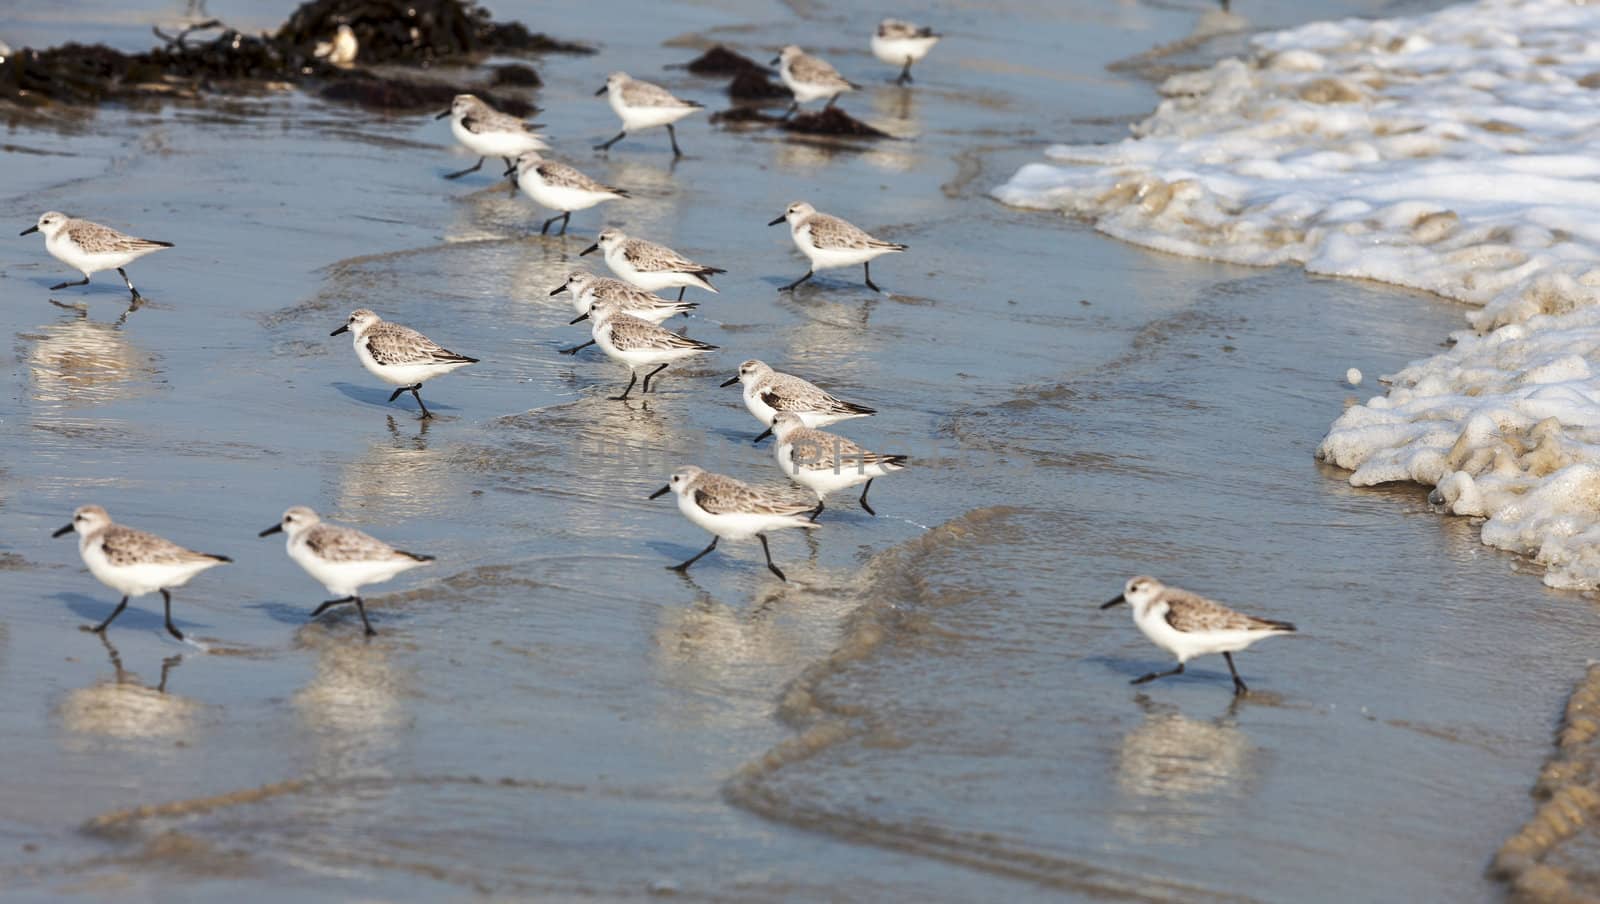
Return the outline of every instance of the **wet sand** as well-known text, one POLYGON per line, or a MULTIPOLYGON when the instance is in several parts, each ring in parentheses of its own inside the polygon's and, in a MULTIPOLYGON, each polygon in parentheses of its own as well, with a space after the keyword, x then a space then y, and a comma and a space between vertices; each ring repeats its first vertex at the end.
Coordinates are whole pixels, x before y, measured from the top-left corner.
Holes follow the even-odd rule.
MULTIPOLYGON (((87 289, 46 291, 68 275, 31 236, 0 245, 0 513, 0 712, 11 768, 0 782, 0 888, 17 897, 196 896, 435 899, 483 892, 515 897, 875 898, 1495 899, 1483 866, 1532 809, 1526 793, 1600 618, 1582 596, 1548 591, 1517 559, 1479 546, 1469 522, 1437 518, 1419 491, 1354 490, 1311 454, 1345 398, 1344 370, 1393 371, 1460 321, 1450 304, 1368 285, 1180 260, 1123 246, 1061 219, 998 207, 984 193, 1048 142, 1109 139, 1156 102, 1149 83, 1103 66, 1187 35, 1204 8, 1073 3, 1053 12, 944 4, 927 16, 952 35, 903 92, 864 50, 871 15, 849 5, 741 9, 665 4, 633 17, 583 4, 494 8, 562 37, 604 40, 597 58, 548 57, 536 100, 562 154, 605 181, 635 189, 635 201, 575 215, 568 238, 537 237, 541 213, 485 173, 446 183, 440 175, 471 163, 431 118, 390 119, 289 95, 9 127, 0 190, 20 229, 43 208, 75 210, 178 244, 130 270, 151 301, 118 328, 126 295, 106 273, 87 289), (874 484, 875 519, 840 495, 814 536, 774 539, 789 585, 765 572, 758 547, 727 544, 684 577, 662 570, 707 542, 667 501, 645 499, 680 462, 768 480, 778 472, 726 377, 748 356, 784 364, 884 412, 840 429, 870 448, 911 453, 916 468, 874 484), (844 107, 906 140, 851 149, 691 124, 678 130, 689 158, 672 166, 664 135, 644 133, 596 157, 615 120, 593 93, 615 62, 720 108, 720 83, 666 70, 714 39, 765 49, 798 37, 869 86, 844 107), (608 402, 627 375, 594 353, 555 354, 583 338, 566 299, 547 296, 601 224, 616 224, 729 270, 688 331, 725 349, 712 361, 673 368, 646 405, 608 402), (1303 627, 1238 657, 1256 695, 1234 706, 1220 661, 1141 689, 1125 682, 1163 663, 1126 616, 1095 609, 1135 572, 1152 572, 1303 627), (102 642, 78 630, 116 602, 49 533, 88 500, 133 523, 237 558, 176 594, 177 624, 211 652, 171 642, 148 598, 129 608, 102 642), (305 623, 323 592, 257 532, 298 502, 440 559, 372 598, 377 640, 363 644, 354 613, 305 623), (427 386, 432 423, 362 372, 336 327, 357 306, 413 326, 482 363, 427 386), (840 270, 788 297, 774 291, 805 270, 783 231, 761 226, 799 196, 913 248, 874 267, 882 298, 840 270)), ((31 26, 62 39, 106 8, 69 6, 31 26)), ((145 46, 148 21, 96 26, 117 45, 145 46)), ((1319 4, 1252 25, 1385 9, 1319 4)))

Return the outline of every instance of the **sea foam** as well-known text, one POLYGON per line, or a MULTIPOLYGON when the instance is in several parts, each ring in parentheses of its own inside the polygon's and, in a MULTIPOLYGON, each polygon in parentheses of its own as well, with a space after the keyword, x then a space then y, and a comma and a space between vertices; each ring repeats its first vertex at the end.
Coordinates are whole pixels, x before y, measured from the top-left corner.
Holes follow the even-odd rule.
POLYGON ((1433 292, 1473 306, 1451 349, 1386 377, 1389 393, 1344 411, 1321 444, 1318 457, 1351 471, 1356 486, 1409 480, 1433 486, 1432 500, 1455 514, 1482 517, 1484 543, 1530 555, 1547 566, 1546 584, 1563 587, 1600 587, 1600 330, 1600 37, 1600 7, 1555 0, 1483 0, 1416 17, 1319 23, 1253 38, 1251 55, 1167 79, 1157 112, 1133 128, 1133 138, 1105 146, 1054 146, 1046 153, 1056 164, 1027 164, 993 194, 1010 205, 1065 211, 1120 239, 1177 254, 1262 266, 1296 263, 1315 273, 1366 278, 1433 292))

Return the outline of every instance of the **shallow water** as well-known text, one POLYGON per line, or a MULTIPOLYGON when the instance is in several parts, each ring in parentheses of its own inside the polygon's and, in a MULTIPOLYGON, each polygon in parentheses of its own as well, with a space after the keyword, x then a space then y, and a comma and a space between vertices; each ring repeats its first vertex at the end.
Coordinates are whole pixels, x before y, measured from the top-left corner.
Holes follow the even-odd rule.
MULTIPOLYGON (((619 898, 669 891, 716 899, 1109 896, 1142 899, 1492 899, 1483 863, 1529 811, 1527 788, 1599 617, 1582 597, 1545 590, 1519 560, 1479 546, 1470 523, 1431 515, 1420 492, 1355 490, 1311 455, 1351 389, 1337 381, 1350 365, 1378 375, 1422 354, 1460 318, 1448 303, 1371 286, 1182 260, 1125 247, 1058 218, 1000 208, 984 192, 1050 141, 1104 141, 1155 102, 1149 84, 1103 67, 1188 34, 1203 7, 943 3, 927 17, 951 33, 907 93, 883 83, 855 5, 660 4, 626 17, 586 6, 495 4, 494 11, 563 37, 604 39, 599 57, 549 57, 537 101, 560 151, 637 199, 575 216, 568 238, 531 235, 543 215, 485 174, 443 182, 462 163, 442 122, 370 115, 292 95, 8 125, 0 190, 20 229, 42 208, 74 210, 178 245, 130 271, 152 301, 118 326, 126 295, 106 273, 87 289, 45 290, 68 276, 33 237, 0 244, 0 511, 0 715, 10 768, 0 782, 0 886, 10 894, 432 899, 473 894, 619 898), (755 480, 778 475, 735 391, 715 388, 748 356, 783 364, 885 412, 840 428, 870 448, 909 452, 917 467, 874 484, 875 519, 838 496, 815 535, 773 539, 788 585, 764 571, 757 547, 727 544, 683 578, 662 569, 706 543, 665 500, 645 500, 675 465, 694 462, 755 480), (843 105, 906 139, 854 150, 688 124, 679 136, 690 158, 671 166, 663 135, 641 134, 598 158, 584 148, 614 133, 610 111, 591 94, 618 59, 718 108, 721 84, 661 70, 706 38, 766 49, 797 35, 870 87, 843 105), (566 300, 547 296, 602 222, 618 225, 730 270, 689 331, 724 348, 711 362, 672 368, 647 404, 608 402, 626 375, 593 353, 556 355, 582 337, 566 300), (1136 690, 1124 682, 1163 663, 1120 611, 1096 610, 1135 572, 1154 572, 1303 628, 1238 658, 1256 694, 1234 706, 1220 661, 1136 690), (210 652, 166 639, 149 598, 129 608, 102 642, 77 630, 115 602, 48 533, 89 500, 131 523, 236 559, 176 594, 176 622, 210 652), (440 559, 373 597, 378 639, 363 644, 353 613, 305 623, 323 592, 257 532, 295 502, 440 559), (483 363, 428 385, 429 424, 364 374, 335 328, 357 306, 414 326, 483 363), (799 196, 913 248, 874 267, 881 299, 839 270, 787 298, 774 290, 804 270, 782 230, 760 227, 799 196)), ((69 3, 0 13, 0 38, 27 27, 51 42, 80 32, 137 49, 151 20, 69 3)), ((1384 8, 1318 3, 1251 24, 1384 8)))

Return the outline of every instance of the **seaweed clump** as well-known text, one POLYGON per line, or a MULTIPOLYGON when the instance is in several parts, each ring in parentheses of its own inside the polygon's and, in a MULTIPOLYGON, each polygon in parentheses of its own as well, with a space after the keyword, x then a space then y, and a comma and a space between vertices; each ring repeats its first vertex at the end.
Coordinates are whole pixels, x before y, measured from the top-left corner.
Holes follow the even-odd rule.
MULTIPOLYGON (((297 9, 275 35, 247 35, 213 20, 192 26, 173 38, 156 31, 166 44, 140 54, 126 54, 106 46, 71 43, 43 50, 23 49, 0 61, 0 102, 37 107, 53 102, 80 105, 171 96, 192 96, 204 91, 242 91, 293 84, 313 88, 323 96, 395 111, 447 105, 452 96, 475 88, 434 79, 422 81, 337 67, 315 56, 316 44, 331 37, 341 24, 351 27, 358 40, 358 63, 423 67, 439 63, 468 63, 487 55, 513 55, 546 51, 592 53, 593 49, 531 32, 519 23, 495 23, 487 11, 468 0, 311 0, 297 9), (211 39, 190 41, 195 32, 217 32, 211 39)), ((538 85, 538 74, 529 66, 499 68, 494 84, 538 85)), ((484 98, 514 115, 524 115, 533 108, 523 101, 484 98)))

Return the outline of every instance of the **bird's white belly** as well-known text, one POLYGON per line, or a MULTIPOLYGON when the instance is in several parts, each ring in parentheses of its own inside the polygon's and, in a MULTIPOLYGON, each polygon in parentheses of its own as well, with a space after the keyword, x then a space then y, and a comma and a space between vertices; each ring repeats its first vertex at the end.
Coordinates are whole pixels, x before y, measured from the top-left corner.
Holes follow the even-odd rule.
POLYGON ((471 151, 481 156, 515 159, 527 151, 543 150, 548 147, 547 143, 537 135, 525 132, 497 131, 474 133, 467 130, 457 122, 453 122, 452 131, 461 144, 471 151))
POLYGON ((810 233, 807 231, 796 236, 796 244, 809 259, 814 270, 820 270, 847 267, 865 263, 893 250, 885 247, 843 248, 819 248, 811 240, 810 233))
POLYGON ((612 106, 621 120, 625 131, 634 131, 667 125, 678 121, 699 109, 694 107, 628 107, 613 101, 612 106))
POLYGON ((147 563, 117 566, 108 562, 97 541, 83 552, 83 560, 93 576, 102 583, 120 593, 133 597, 155 592, 163 588, 171 589, 182 586, 196 574, 220 562, 205 560, 177 563, 147 563))
POLYGON ((58 260, 87 275, 97 272, 124 267, 139 257, 141 253, 121 252, 91 253, 82 251, 76 244, 63 238, 47 241, 47 251, 58 260))
POLYGON ((746 388, 743 393, 743 402, 752 415, 765 426, 770 426, 776 414, 776 410, 767 404, 760 396, 760 386, 746 388))
POLYGON ((939 38, 932 37, 906 38, 882 38, 874 36, 871 42, 871 51, 882 62, 899 65, 920 60, 930 51, 939 38))
POLYGON ((519 185, 524 193, 535 202, 545 207, 562 212, 571 212, 585 210, 614 197, 608 193, 591 192, 586 190, 561 186, 552 186, 534 176, 526 176, 519 180, 519 185))
POLYGON ((1266 636, 1270 636, 1270 632, 1262 631, 1227 630, 1200 632, 1188 632, 1176 631, 1162 616, 1137 621, 1139 628, 1151 641, 1174 655, 1181 664, 1202 655, 1241 651, 1266 636))
POLYGON ((736 541, 749 539, 758 534, 796 525, 794 516, 737 513, 713 514, 702 509, 694 502, 692 492, 678 497, 680 510, 691 522, 723 539, 736 541))
POLYGON ((465 365, 465 362, 441 364, 388 365, 378 363, 371 355, 361 338, 357 337, 354 342, 355 351, 363 367, 374 376, 389 384, 407 386, 417 384, 465 365))
POLYGON ((306 544, 290 542, 288 549, 290 557, 314 579, 337 597, 358 595, 362 586, 387 581, 402 572, 425 563, 407 558, 361 561, 331 562, 314 555, 306 544))
POLYGON ((837 93, 841 93, 842 87, 831 87, 814 83, 795 82, 789 74, 787 68, 780 70, 780 78, 795 96, 796 102, 805 103, 815 100, 832 97, 837 93))

